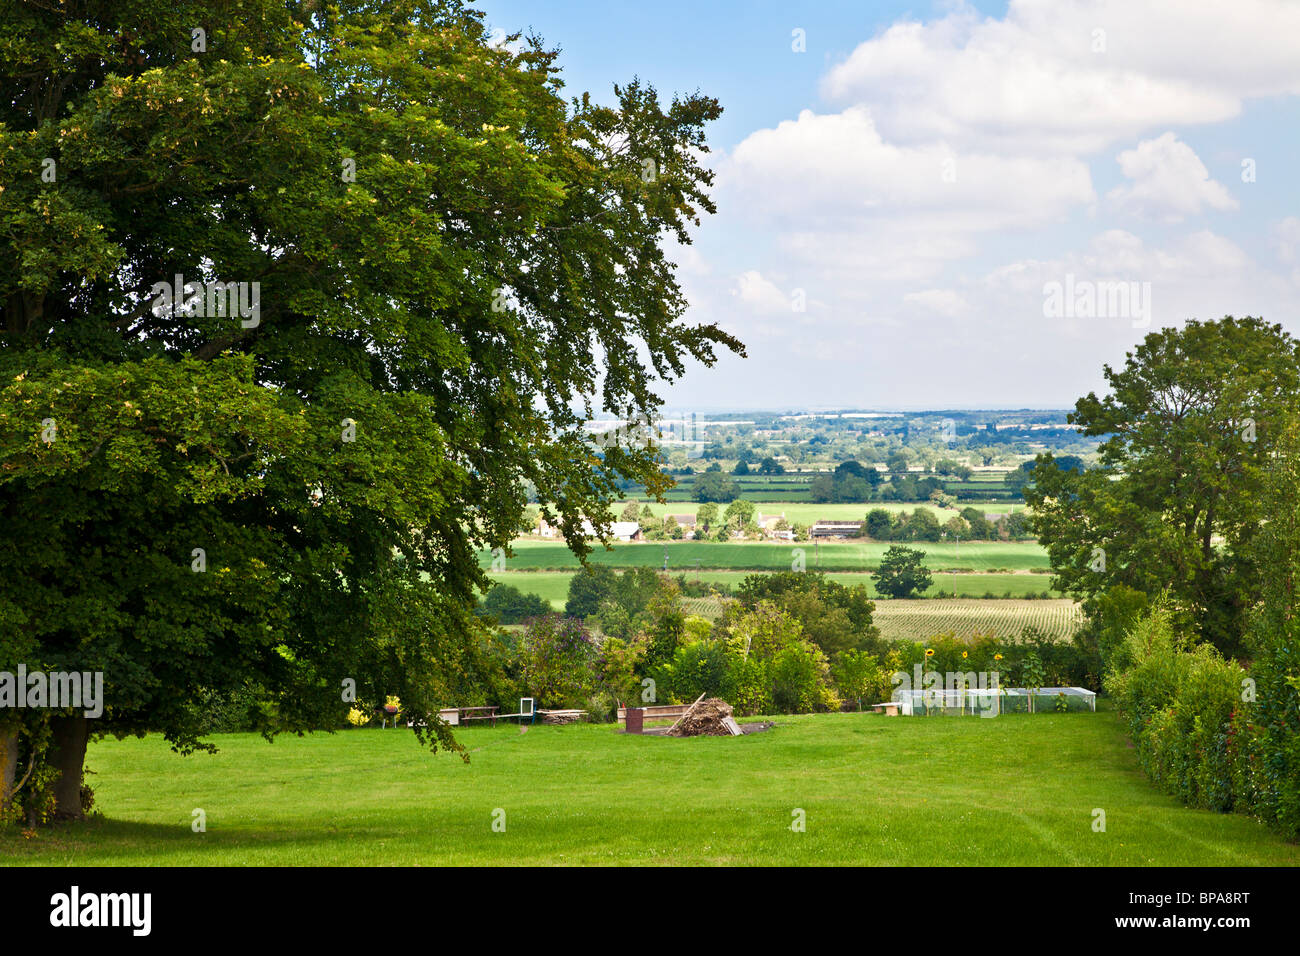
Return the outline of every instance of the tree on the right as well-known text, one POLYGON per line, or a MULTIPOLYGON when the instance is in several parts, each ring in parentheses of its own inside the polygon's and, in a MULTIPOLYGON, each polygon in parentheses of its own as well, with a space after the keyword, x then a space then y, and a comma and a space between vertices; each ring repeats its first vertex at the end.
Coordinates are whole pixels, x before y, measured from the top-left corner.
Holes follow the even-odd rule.
POLYGON ((1069 418, 1086 435, 1100 438, 1098 467, 1083 471, 1060 467, 1051 455, 1040 455, 1023 495, 1031 507, 1033 530, 1048 549, 1056 587, 1082 599, 1090 620, 1098 617, 1108 593, 1121 586, 1152 596, 1166 591, 1200 638, 1229 654, 1241 653, 1247 612, 1260 597, 1252 542, 1268 517, 1264 484, 1288 403, 1300 387, 1300 344, 1280 327, 1256 318, 1227 318, 1150 332, 1119 368, 1103 367, 1110 392, 1102 399, 1092 392, 1079 400, 1069 418))

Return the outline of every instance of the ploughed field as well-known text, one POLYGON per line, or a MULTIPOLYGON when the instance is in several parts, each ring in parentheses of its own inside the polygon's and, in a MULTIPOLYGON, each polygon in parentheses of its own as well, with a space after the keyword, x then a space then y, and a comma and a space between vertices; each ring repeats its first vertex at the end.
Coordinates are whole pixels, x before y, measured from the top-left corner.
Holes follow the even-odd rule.
POLYGON ((1083 620, 1082 610, 1071 599, 1028 600, 910 599, 878 601, 872 618, 884 638, 921 641, 935 635, 952 633, 961 638, 987 633, 1003 638, 1018 637, 1026 626, 1034 626, 1050 638, 1060 641, 1068 640, 1083 620))

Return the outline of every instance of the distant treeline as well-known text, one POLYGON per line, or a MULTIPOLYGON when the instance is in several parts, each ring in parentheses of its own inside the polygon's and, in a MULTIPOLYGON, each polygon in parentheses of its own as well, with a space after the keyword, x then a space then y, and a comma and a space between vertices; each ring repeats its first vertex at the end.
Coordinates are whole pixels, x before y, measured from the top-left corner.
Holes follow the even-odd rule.
POLYGON ((867 513, 862 530, 862 536, 879 541, 939 541, 946 534, 961 540, 994 540, 1023 538, 1031 535, 1028 516, 1021 512, 1002 514, 990 521, 986 512, 967 506, 943 524, 931 509, 918 508, 909 513, 904 511, 892 512, 885 509, 873 509, 867 513))

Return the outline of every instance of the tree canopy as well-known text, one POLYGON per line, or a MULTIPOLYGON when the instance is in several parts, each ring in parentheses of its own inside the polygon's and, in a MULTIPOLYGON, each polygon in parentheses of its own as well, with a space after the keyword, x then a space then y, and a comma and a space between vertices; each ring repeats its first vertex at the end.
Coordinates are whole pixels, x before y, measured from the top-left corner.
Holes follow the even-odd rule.
MULTIPOLYGON (((740 344, 713 325, 690 325, 663 239, 689 243, 689 227, 710 211, 703 126, 721 113, 716 100, 696 94, 664 103, 639 81, 614 87, 612 102, 563 97, 556 52, 535 36, 491 43, 480 16, 457 1, 247 0, 236 13, 219 0, 87 0, 66 4, 5 4, 0 15, 0 664, 103 671, 108 709, 89 728, 73 717, 53 745, 39 715, 0 731, 64 774, 58 809, 72 815, 86 734, 161 731, 183 750, 200 745, 195 709, 204 692, 249 688, 271 700, 265 731, 319 727, 347 708, 339 689, 351 679, 363 695, 399 694, 407 708, 432 712, 475 677, 479 549, 508 547, 534 491, 543 514, 582 555, 581 517, 606 518, 620 481, 663 486, 652 441, 594 446, 581 424, 598 410, 649 421, 659 404, 655 386, 740 344)), ((429 720, 430 743, 456 746, 442 724, 429 720)))
POLYGON ((823 572, 783 572, 747 576, 737 588, 737 596, 745 607, 756 609, 761 601, 770 601, 801 623, 804 635, 831 659, 848 650, 875 650, 879 640, 879 629, 873 624, 872 617, 875 607, 863 585, 846 586, 826 577, 823 572))
POLYGON ((1153 596, 1166 589, 1196 618, 1201 635, 1228 653, 1240 650, 1245 611, 1258 599, 1257 571, 1250 544, 1269 516, 1263 484, 1289 401, 1300 389, 1300 344, 1280 328, 1256 318, 1228 318, 1150 332, 1120 368, 1104 367, 1110 391, 1103 399, 1092 393, 1080 399, 1069 419, 1087 435, 1101 437, 1098 467, 1084 472, 1060 467, 1050 456, 1040 456, 1025 496, 1033 508, 1034 529, 1047 547, 1055 574, 1054 585, 1095 603, 1096 597, 1119 584, 1153 596))
POLYGON ((882 594, 895 598, 908 598, 927 589, 932 581, 932 574, 924 565, 925 552, 895 545, 887 549, 874 573, 876 589, 882 594))

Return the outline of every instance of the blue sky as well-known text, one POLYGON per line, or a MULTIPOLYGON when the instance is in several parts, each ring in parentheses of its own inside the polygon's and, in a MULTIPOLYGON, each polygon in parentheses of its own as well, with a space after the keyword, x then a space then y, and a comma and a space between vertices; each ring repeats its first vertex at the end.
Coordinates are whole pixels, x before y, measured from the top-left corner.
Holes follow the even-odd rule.
POLYGON ((1152 328, 1231 313, 1261 315, 1300 334, 1300 4, 1286 0, 1023 0, 1009 4, 617 2, 491 0, 477 4, 494 28, 535 30, 560 49, 568 90, 608 98, 612 84, 639 76, 665 96, 698 89, 721 100, 726 113, 709 131, 719 213, 705 221, 688 250, 673 250, 695 319, 720 322, 748 345, 750 357, 695 370, 668 392, 672 407, 1064 407, 1101 383, 1101 363, 1115 363, 1152 328), (1082 297, 1064 317, 1046 305, 1053 285, 1082 297), (806 37, 805 53, 791 49, 796 28, 806 37))

